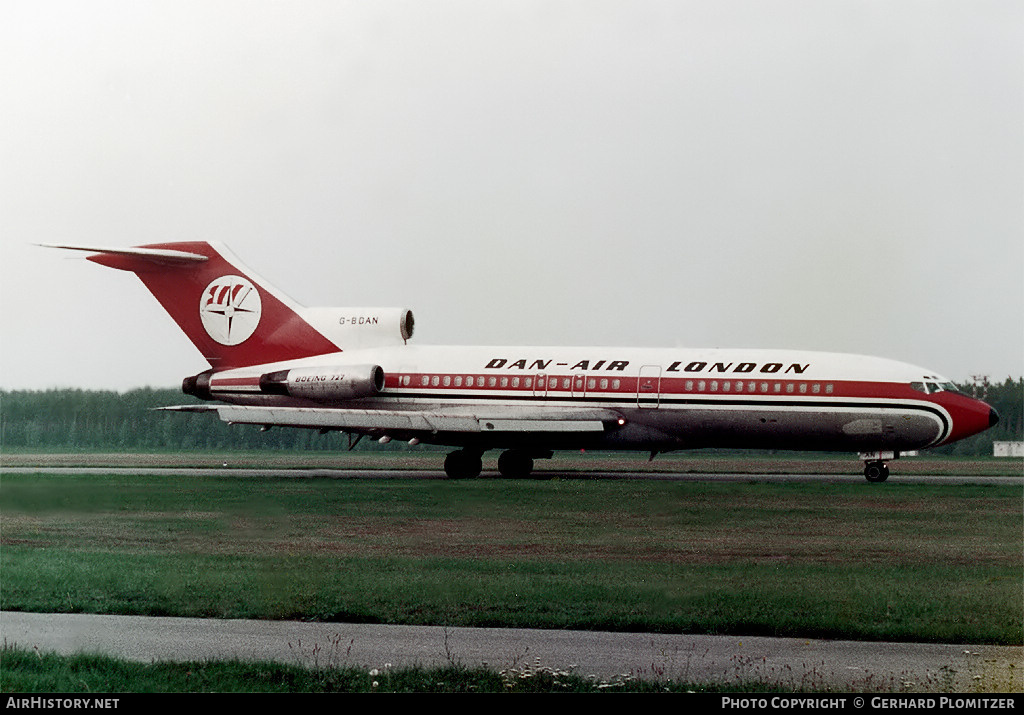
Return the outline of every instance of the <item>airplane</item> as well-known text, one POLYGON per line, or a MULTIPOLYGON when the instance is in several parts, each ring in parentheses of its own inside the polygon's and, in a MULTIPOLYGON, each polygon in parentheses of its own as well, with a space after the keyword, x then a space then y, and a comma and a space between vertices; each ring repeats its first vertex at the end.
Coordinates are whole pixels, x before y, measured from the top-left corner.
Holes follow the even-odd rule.
POLYGON ((209 402, 161 408, 181 412, 213 412, 227 423, 304 428, 347 433, 353 445, 364 437, 455 447, 443 462, 450 479, 479 477, 484 452, 499 448, 498 471, 506 478, 529 478, 536 459, 551 458, 556 450, 629 450, 658 453, 699 448, 802 450, 859 453, 868 482, 884 482, 889 475, 888 462, 904 453, 948 444, 990 428, 999 416, 988 404, 964 394, 934 371, 890 359, 839 353, 762 349, 413 346, 414 314, 406 308, 310 308, 299 305, 247 268, 221 243, 173 242, 123 248, 51 247, 89 252, 92 263, 135 273, 209 363, 210 369, 183 379, 182 392, 209 402))

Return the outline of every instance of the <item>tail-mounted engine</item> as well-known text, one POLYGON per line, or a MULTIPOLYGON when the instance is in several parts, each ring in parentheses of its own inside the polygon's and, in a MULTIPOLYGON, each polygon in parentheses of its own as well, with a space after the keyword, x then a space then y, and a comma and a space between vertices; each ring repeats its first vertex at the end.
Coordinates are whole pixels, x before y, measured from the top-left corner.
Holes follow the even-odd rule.
POLYGON ((377 365, 304 368, 298 368, 267 373, 261 376, 259 382, 260 391, 267 394, 281 395, 320 401, 345 400, 370 397, 378 394, 384 390, 385 375, 383 369, 377 365))
POLYGON ((341 349, 348 350, 405 344, 413 335, 415 322, 412 311, 404 308, 336 308, 317 307, 303 309, 302 316, 321 333, 327 337, 341 349))

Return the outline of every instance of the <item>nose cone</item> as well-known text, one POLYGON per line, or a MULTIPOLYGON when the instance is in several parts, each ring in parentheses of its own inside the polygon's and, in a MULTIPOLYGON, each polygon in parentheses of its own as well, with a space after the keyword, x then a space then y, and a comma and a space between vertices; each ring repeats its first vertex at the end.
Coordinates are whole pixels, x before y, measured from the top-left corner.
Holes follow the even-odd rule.
POLYGON ((952 420, 949 433, 943 443, 950 443, 984 431, 998 423, 999 415, 991 406, 983 401, 949 391, 944 391, 936 394, 936 402, 947 409, 952 420))

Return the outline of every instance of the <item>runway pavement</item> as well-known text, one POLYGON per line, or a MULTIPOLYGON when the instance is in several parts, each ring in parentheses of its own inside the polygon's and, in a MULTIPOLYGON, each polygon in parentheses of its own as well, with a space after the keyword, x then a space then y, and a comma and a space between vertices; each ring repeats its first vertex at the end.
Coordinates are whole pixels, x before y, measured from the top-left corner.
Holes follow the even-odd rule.
POLYGON ((325 623, 1 612, 0 635, 6 645, 64 654, 99 653, 141 662, 228 659, 275 661, 310 666, 352 666, 377 669, 455 664, 506 669, 546 668, 568 670, 608 682, 627 677, 694 682, 770 682, 786 687, 889 692, 1021 692, 1024 688, 1024 649, 1018 647, 885 643, 753 637, 684 635, 325 623))
MULTIPOLYGON (((393 469, 269 468, 239 468, 226 466, 222 468, 210 467, 109 467, 33 466, 3 467, 0 471, 5 474, 104 475, 117 474, 159 476, 210 476, 254 478, 302 478, 394 480, 409 479, 448 480, 443 471, 415 469, 398 470, 393 469)), ((615 480, 748 482, 795 483, 820 482, 847 483, 864 483, 864 476, 857 474, 781 474, 596 471, 552 471, 536 471, 535 478, 539 480, 561 479, 615 480)), ((921 484, 1024 485, 1024 476, 942 475, 898 474, 890 477, 890 483, 921 484)), ((479 479, 502 479, 498 473, 485 471, 479 479)))

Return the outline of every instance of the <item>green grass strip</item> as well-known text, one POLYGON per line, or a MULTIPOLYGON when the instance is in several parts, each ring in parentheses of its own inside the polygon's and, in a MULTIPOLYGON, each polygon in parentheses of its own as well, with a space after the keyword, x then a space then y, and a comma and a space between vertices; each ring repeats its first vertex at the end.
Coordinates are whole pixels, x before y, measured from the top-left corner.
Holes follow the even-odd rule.
POLYGON ((284 479, 5 475, 0 490, 3 547, 0 551, 0 607, 15 610, 481 626, 530 627, 820 637, 968 643, 1021 644, 1024 572, 1020 557, 1024 532, 1019 488, 1008 486, 626 482, 567 480, 553 482, 284 479))

